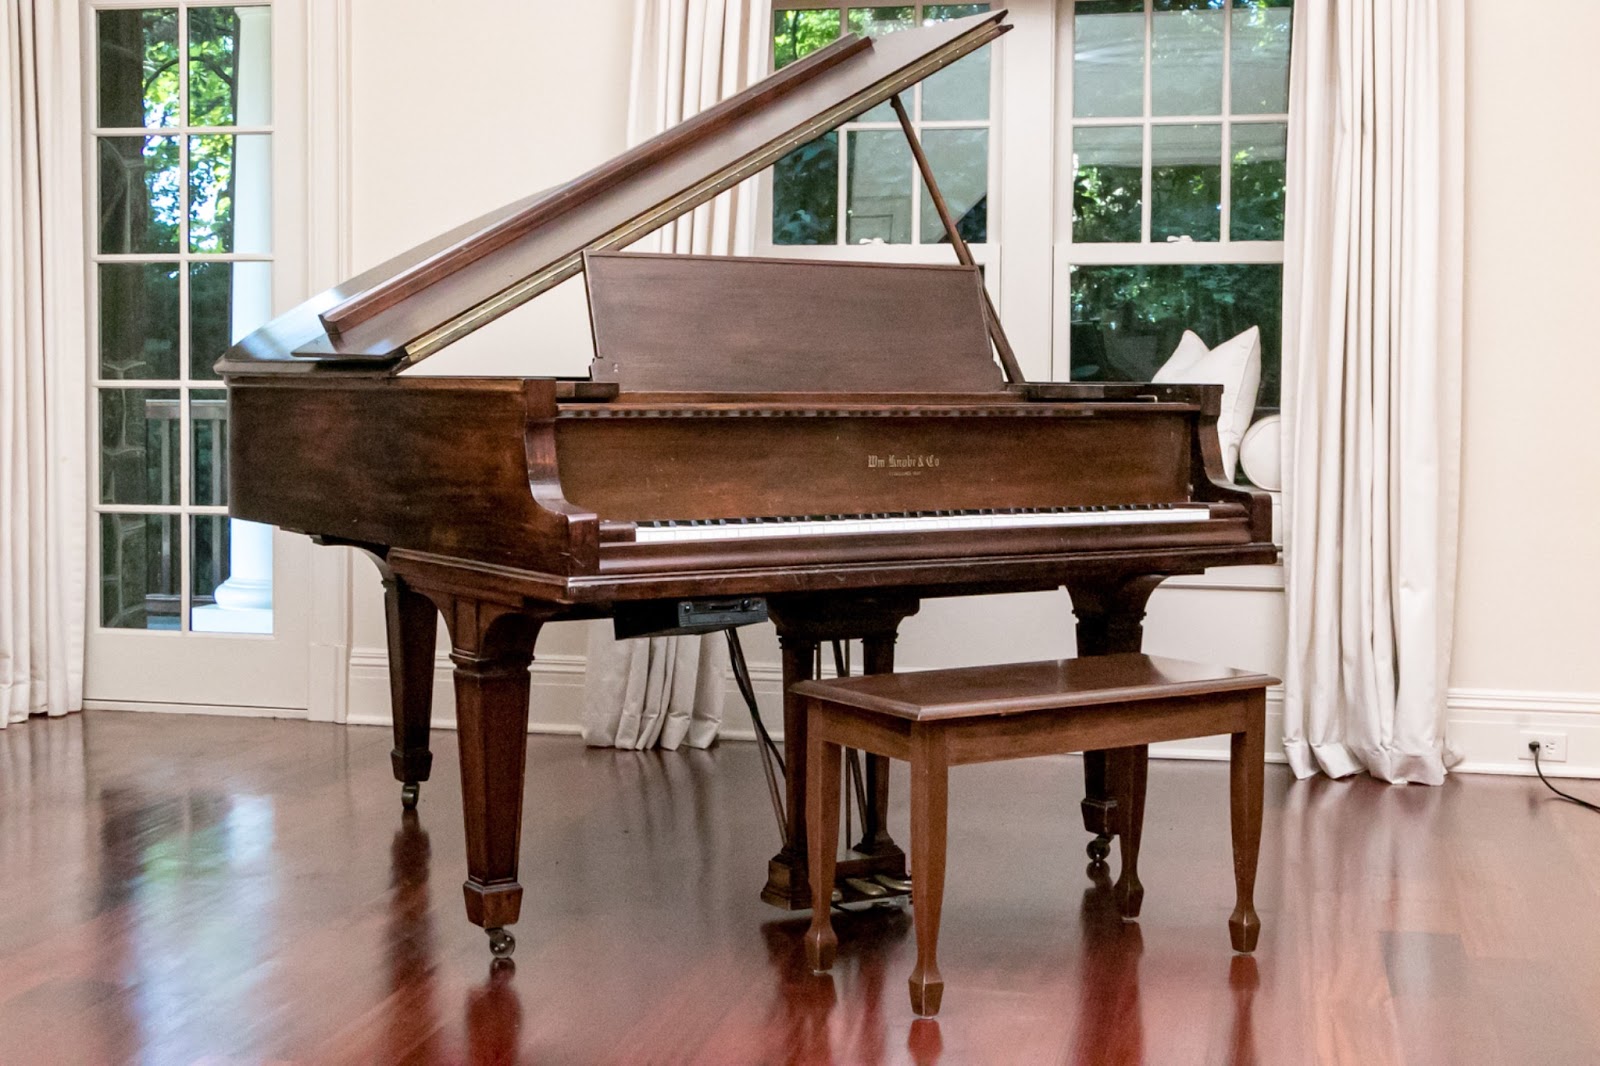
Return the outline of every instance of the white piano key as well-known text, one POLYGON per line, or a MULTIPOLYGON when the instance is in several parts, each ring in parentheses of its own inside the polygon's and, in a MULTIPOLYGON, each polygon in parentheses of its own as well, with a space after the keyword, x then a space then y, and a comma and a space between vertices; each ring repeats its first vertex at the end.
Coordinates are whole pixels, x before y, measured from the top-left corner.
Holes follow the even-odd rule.
POLYGON ((677 525, 641 526, 635 534, 639 543, 662 543, 730 539, 764 539, 813 536, 849 536, 991 529, 1048 528, 1186 522, 1208 519, 1210 510, 1203 504, 1182 504, 1169 507, 1100 511, 1079 511, 1052 513, 1002 513, 982 515, 915 516, 878 519, 846 519, 824 520, 800 519, 728 525, 677 525))

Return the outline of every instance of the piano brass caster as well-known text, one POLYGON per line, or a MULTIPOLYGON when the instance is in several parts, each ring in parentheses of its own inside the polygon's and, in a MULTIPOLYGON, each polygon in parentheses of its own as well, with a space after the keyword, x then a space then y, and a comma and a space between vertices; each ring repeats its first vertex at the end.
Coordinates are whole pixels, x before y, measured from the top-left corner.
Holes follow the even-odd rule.
POLYGON ((1094 863, 1101 863, 1105 862, 1110 852, 1110 837, 1105 834, 1100 834, 1088 843, 1086 850, 1088 856, 1094 863))
POLYGON ((417 807, 420 791, 420 784, 416 782, 405 782, 401 791, 402 808, 406 810, 413 810, 417 807))
POLYGON ((485 930, 488 935, 491 953, 497 959, 509 959, 515 950, 515 941, 513 935, 503 927, 493 927, 485 930))

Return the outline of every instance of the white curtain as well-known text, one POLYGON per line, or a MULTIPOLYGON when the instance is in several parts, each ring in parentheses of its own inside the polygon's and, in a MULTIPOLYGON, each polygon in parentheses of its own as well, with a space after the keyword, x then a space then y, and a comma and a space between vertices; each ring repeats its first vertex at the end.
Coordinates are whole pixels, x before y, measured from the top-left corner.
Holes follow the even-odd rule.
POLYGON ((60 715, 81 708, 86 601, 86 468, 85 242, 78 4, 43 0, 9 0, 0 21, 0 728, 34 714, 60 715))
MULTIPOLYGON (((715 738, 723 715, 727 658, 723 637, 676 636, 617 642, 611 637, 609 622, 595 622, 589 636, 583 734, 588 745, 639 748, 707 747, 715 738)), ((648 139, 747 87, 766 73, 770 18, 769 0, 636 0, 628 129, 629 145, 648 139)), ((635 248, 689 254, 749 254, 754 248, 756 185, 752 179, 663 228, 635 248)))
POLYGON ((1294 15, 1286 234, 1284 348, 1285 565, 1289 619, 1285 715, 1285 751, 1297 775, 1369 773, 1386 781, 1440 783, 1455 758, 1444 735, 1457 553, 1461 410, 1463 223, 1464 0, 1299 0, 1294 15))

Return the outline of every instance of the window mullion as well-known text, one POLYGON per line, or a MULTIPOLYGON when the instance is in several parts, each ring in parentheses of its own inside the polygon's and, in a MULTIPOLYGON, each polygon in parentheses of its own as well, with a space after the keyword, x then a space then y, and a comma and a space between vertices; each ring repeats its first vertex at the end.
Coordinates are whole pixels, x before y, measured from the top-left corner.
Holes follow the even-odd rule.
POLYGON ((190 588, 189 562, 191 558, 190 521, 182 505, 188 503, 192 476, 190 408, 187 386, 191 348, 189 307, 190 251, 189 225, 191 188, 189 151, 191 114, 189 56, 189 22, 187 8, 180 8, 178 15, 179 82, 178 87, 179 127, 182 131, 179 155, 180 165, 179 273, 178 376, 185 385, 179 389, 179 434, 180 480, 177 501, 180 505, 177 540, 179 553, 175 568, 178 583, 179 633, 190 629, 190 588))
POLYGON ((1153 25, 1153 0, 1144 0, 1144 20, 1143 107, 1141 179, 1141 241, 1148 244, 1151 240, 1151 227, 1153 194, 1152 159, 1153 25))
POLYGON ((1221 196, 1219 226, 1219 242, 1225 246, 1231 243, 1231 161, 1232 157, 1231 124, 1232 24, 1233 0, 1226 0, 1224 5, 1223 62, 1221 121, 1221 196))
POLYGON ((837 159, 838 157, 837 180, 836 245, 844 247, 847 243, 849 206, 848 195, 848 180, 850 128, 847 124, 838 128, 837 159))

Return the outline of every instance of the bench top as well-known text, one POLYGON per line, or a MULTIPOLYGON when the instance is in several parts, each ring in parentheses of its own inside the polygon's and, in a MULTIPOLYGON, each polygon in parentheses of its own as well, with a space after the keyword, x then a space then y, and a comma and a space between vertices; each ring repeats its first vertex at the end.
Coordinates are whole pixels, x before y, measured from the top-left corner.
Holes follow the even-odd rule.
POLYGON ((791 691, 870 712, 918 721, 1010 714, 1253 690, 1277 683, 1277 679, 1262 673, 1141 654, 1120 654, 1047 661, 859 676, 797 683, 791 691))

